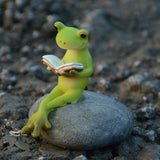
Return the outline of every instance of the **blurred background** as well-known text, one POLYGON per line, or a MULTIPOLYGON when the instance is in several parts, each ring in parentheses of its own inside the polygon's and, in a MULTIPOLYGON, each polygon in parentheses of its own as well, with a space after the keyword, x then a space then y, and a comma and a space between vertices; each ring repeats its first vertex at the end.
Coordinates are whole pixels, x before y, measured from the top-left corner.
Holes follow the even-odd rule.
MULTIPOLYGON (((28 110, 37 98, 45 94, 50 92, 57 82, 57 76, 52 73, 47 71, 45 66, 41 63, 41 57, 46 54, 54 54, 62 58, 65 52, 57 46, 55 41, 56 31, 53 26, 54 21, 60 21, 69 26, 80 28, 86 28, 89 32, 89 42, 88 47, 93 58, 94 66, 94 73, 90 78, 87 90, 99 92, 114 98, 122 102, 130 108, 135 118, 135 128, 133 135, 141 140, 135 140, 130 144, 126 144, 129 151, 117 150, 111 157, 123 157, 135 158, 140 151, 148 144, 153 143, 159 146, 160 129, 159 125, 160 105, 160 0, 154 0, 83 0, 79 1, 75 0, 0 0, 0 107, 1 124, 4 124, 4 118, 8 122, 14 121, 15 123, 9 125, 9 129, 18 128, 22 127, 28 116, 28 110), (136 144, 138 148, 132 148, 136 144)), ((4 155, 8 156, 11 148, 4 152, 2 147, 0 152, 4 155)), ((7 130, 6 125, 1 125, 1 130, 4 132, 3 139, 7 130)), ((92 152, 90 155, 100 158, 100 154, 92 152)), ((106 156, 104 151, 101 158, 106 156)), ((38 155, 34 154, 31 156, 35 157, 38 155)), ((13 156, 18 156, 15 152, 13 156)), ((159 152, 160 148, 156 150, 159 152)))

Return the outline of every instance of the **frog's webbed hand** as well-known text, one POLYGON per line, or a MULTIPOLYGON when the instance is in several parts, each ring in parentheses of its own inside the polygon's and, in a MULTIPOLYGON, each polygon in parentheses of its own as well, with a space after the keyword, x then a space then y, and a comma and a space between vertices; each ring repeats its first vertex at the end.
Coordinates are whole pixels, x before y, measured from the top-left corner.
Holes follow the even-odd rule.
POLYGON ((73 70, 69 70, 71 71, 63 71, 59 73, 59 76, 63 76, 72 77, 76 75, 77 71, 73 70))
POLYGON ((36 112, 28 121, 26 125, 22 128, 21 133, 21 134, 25 134, 33 130, 33 135, 32 133, 33 137, 37 138, 35 137, 38 137, 40 134, 42 129, 47 129, 51 128, 50 122, 49 124, 47 117, 47 113, 46 115, 45 112, 36 112))

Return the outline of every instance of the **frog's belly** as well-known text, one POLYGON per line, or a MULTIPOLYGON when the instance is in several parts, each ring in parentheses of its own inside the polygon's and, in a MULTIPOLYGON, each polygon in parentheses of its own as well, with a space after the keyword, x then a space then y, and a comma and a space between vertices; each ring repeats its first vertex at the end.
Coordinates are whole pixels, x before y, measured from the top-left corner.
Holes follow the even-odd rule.
POLYGON ((79 78, 79 77, 77 78, 73 77, 69 77, 59 76, 58 82, 58 86, 63 90, 74 89, 83 89, 81 90, 85 89, 86 86, 88 82, 88 78, 84 77, 86 78, 79 78))

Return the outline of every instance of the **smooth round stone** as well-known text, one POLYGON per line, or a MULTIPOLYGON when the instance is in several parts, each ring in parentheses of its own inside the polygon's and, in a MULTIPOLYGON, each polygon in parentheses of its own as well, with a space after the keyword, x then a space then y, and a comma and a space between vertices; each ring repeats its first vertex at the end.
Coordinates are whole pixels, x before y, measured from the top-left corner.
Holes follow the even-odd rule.
MULTIPOLYGON (((122 141, 129 136, 133 128, 133 117, 131 113, 128 108, 119 102, 118 102, 113 99, 101 94, 88 91, 84 91, 81 97, 77 103, 72 104, 68 104, 64 107, 58 108, 51 112, 50 113, 48 118, 50 123, 52 124, 52 128, 46 131, 42 131, 42 137, 52 144, 65 148, 83 150, 88 150, 95 149, 99 148, 118 143, 122 141)), ((29 115, 30 116, 37 111, 40 103, 45 96, 37 100, 30 110, 29 115)))

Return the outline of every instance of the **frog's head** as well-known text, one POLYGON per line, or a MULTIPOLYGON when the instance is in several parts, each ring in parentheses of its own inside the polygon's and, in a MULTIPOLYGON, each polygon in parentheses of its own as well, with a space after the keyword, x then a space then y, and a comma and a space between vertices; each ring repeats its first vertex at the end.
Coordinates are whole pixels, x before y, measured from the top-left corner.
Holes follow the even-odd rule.
POLYGON ((84 29, 80 29, 80 30, 76 28, 65 26, 63 23, 59 22, 55 22, 54 25, 56 28, 58 32, 56 37, 56 41, 58 46, 63 49, 81 49, 87 47, 88 41, 88 31, 84 29))

